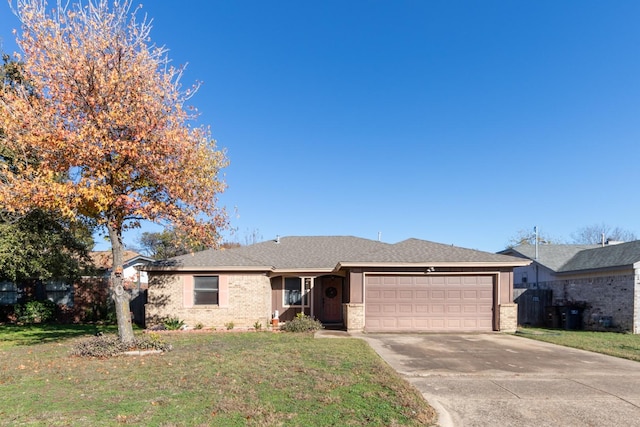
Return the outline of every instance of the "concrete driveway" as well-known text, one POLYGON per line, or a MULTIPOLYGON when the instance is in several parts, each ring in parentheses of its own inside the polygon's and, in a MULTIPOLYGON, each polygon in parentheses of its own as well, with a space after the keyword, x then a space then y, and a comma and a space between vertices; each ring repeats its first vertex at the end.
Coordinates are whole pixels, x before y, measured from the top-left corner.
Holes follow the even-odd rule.
POLYGON ((420 390, 428 402, 439 412, 439 425, 444 426, 640 426, 640 363, 530 340, 526 338, 495 333, 460 335, 438 334, 357 334, 366 340, 378 354, 407 380, 420 390))

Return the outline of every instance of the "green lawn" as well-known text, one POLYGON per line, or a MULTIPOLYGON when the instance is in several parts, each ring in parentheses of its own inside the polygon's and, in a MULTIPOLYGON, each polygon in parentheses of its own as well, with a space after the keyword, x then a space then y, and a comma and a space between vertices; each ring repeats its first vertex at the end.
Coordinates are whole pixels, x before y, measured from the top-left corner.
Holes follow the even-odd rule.
POLYGON ((519 328, 517 334, 529 338, 570 347, 586 350, 632 360, 636 361, 640 361, 640 335, 623 333, 551 329, 535 328, 527 328, 519 328))
MULTIPOLYGON (((0 326, 0 419, 0 425, 93 426, 121 424, 153 426, 264 426, 357 426, 430 425, 435 422, 435 414, 418 393, 383 362, 361 339, 315 339, 310 335, 263 332, 233 333, 174 333, 161 336, 173 344, 175 350, 161 355, 104 359, 88 359, 69 356, 69 349, 81 330, 70 328, 66 333, 42 327, 18 327, 0 326), (42 338, 43 344, 33 344, 42 338)), ((94 333, 95 329, 88 328, 83 333, 94 333)))

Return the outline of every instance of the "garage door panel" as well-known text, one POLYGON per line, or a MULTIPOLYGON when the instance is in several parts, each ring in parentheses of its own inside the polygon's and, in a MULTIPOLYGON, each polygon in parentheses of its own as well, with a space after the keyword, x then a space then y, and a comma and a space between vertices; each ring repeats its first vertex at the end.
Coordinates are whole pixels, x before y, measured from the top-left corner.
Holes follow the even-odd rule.
POLYGON ((431 298, 434 299, 445 299, 446 293, 444 290, 432 290, 431 293, 431 298))
POLYGON ((396 304, 383 304, 382 307, 382 313, 389 315, 393 315, 397 314, 397 308, 396 304))
POLYGON ((446 277, 446 281, 445 281, 447 285, 461 285, 463 282, 463 278, 460 276, 444 276, 446 277))
POLYGON ((409 304, 399 304, 398 307, 398 312, 401 314, 407 314, 407 313, 411 314, 414 312, 414 308, 413 305, 409 304))
POLYGON ((382 298, 384 298, 386 300, 395 300, 397 297, 397 291, 395 290, 384 290, 382 293, 382 298))
POLYGON ((446 293, 446 298, 449 300, 458 300, 461 298, 462 294, 463 293, 459 290, 447 290, 446 293))
POLYGON ((414 297, 414 292, 411 290, 399 290, 398 293, 398 298, 403 299, 413 299, 414 297))
POLYGON ((478 293, 478 297, 483 300, 493 301, 493 294, 492 290, 479 290, 478 293))
POLYGON ((461 329, 462 323, 461 319, 455 318, 448 318, 444 320, 446 321, 447 329, 453 329, 457 330, 461 329))
POLYGON ((431 312, 437 314, 441 314, 445 313, 446 310, 445 305, 441 304, 432 304, 431 307, 431 312))
POLYGON ((462 298, 465 299, 476 300, 480 299, 480 292, 476 290, 464 290, 462 293, 462 298))
POLYGON ((397 328, 397 319, 395 318, 385 318, 381 323, 383 328, 392 329, 397 328))
POLYGON ((460 314, 462 311, 462 307, 459 305, 455 305, 451 304, 446 306, 446 312, 449 314, 460 314))
POLYGON ((378 289, 370 288, 367 292, 367 298, 372 299, 378 300, 382 298, 382 292, 378 289))
POLYGON ((431 311, 429 310, 431 306, 427 304, 415 304, 414 306, 414 310, 416 314, 428 313, 431 311))
POLYGON ((397 321, 396 326, 401 329, 412 329, 413 327, 413 322, 411 318, 398 318, 397 321))
POLYGON ((425 290, 416 290, 414 293, 414 298, 417 299, 427 299, 429 296, 429 292, 425 290))
POLYGON ((365 292, 365 329, 369 331, 491 331, 493 326, 493 276, 395 276, 367 276, 365 292))

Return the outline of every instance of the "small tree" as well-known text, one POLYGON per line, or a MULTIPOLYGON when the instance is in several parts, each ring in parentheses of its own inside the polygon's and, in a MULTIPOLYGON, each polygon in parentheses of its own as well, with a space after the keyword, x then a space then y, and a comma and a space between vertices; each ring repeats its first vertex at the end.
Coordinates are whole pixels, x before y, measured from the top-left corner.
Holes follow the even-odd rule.
POLYGON ((113 253, 111 288, 115 302, 120 340, 127 342, 134 340, 129 309, 129 296, 123 289, 123 230, 139 226, 141 219, 172 225, 189 241, 215 246, 219 239, 219 230, 227 226, 227 214, 217 206, 217 195, 226 188, 218 173, 228 164, 225 153, 217 149, 208 128, 189 126, 195 117, 185 105, 197 86, 184 91, 178 83, 183 69, 170 66, 166 50, 149 43, 150 25, 146 20, 138 21, 130 0, 125 0, 110 7, 107 0, 91 0, 70 6, 60 1, 49 11, 44 0, 17 0, 15 11, 22 25, 22 33, 17 42, 22 51, 25 78, 31 86, 32 94, 23 88, 0 92, 0 127, 4 132, 2 146, 17 156, 13 167, 0 166, 5 183, 0 188, 0 203, 6 210, 23 211, 38 208, 59 212, 69 218, 90 218, 107 230, 113 253))
POLYGON ((151 257, 158 260, 166 259, 185 254, 205 249, 201 244, 190 247, 184 243, 184 239, 181 238, 175 230, 166 229, 161 232, 143 232, 139 238, 138 243, 142 252, 151 257))
POLYGON ((570 235, 574 244, 600 244, 604 241, 610 240, 617 241, 632 241, 637 239, 637 236, 633 232, 617 227, 613 227, 604 223, 603 223, 582 227, 570 235))
POLYGON ((558 244, 562 243, 561 239, 553 237, 545 233, 538 231, 537 233, 534 229, 526 230, 521 228, 514 236, 510 238, 507 244, 508 247, 512 247, 524 244, 536 245, 536 237, 538 244, 558 244))

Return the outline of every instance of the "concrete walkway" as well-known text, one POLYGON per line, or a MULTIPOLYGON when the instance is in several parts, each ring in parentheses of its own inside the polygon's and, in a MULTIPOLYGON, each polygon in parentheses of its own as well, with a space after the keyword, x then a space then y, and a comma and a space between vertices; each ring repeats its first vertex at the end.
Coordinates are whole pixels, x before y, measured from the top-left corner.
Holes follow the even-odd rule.
POLYGON ((640 363, 540 342, 521 337, 495 333, 461 335, 439 334, 350 334, 355 337, 365 339, 380 356, 418 389, 439 414, 439 423, 442 427, 459 426, 577 426, 640 426, 640 363))

